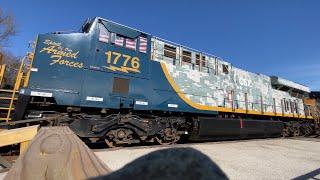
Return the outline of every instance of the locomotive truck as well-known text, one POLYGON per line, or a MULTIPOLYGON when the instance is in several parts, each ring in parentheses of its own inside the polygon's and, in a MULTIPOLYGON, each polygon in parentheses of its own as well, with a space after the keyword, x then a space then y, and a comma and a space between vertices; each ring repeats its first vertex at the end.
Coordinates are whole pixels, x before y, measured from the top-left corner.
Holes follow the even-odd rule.
POLYGON ((85 141, 91 142, 104 141, 111 147, 146 142, 157 142, 161 144, 171 144, 183 139, 194 140, 260 138, 269 137, 308 135, 314 133, 318 127, 319 122, 317 105, 312 101, 309 87, 275 76, 271 76, 249 72, 236 67, 219 57, 172 42, 157 37, 130 27, 98 17, 85 20, 80 31, 71 33, 59 32, 39 34, 33 48, 33 52, 28 55, 30 62, 26 65, 21 65, 15 86, 13 90, 6 116, 1 119, 9 122, 29 124, 43 122, 45 118, 60 117, 50 121, 51 125, 67 125, 80 137, 85 141))

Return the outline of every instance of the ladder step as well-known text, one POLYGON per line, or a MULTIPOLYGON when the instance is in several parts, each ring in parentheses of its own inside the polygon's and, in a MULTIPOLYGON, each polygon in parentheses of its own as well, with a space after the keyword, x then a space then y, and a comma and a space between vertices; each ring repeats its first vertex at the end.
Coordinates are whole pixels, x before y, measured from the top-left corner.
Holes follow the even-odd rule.
POLYGON ((11 118, 6 119, 8 118, 0 118, 0 121, 5 120, 11 120, 11 118))
MULTIPOLYGON (((0 100, 11 100, 12 98, 10 97, 0 97, 0 100)), ((13 98, 14 99, 12 100, 17 100, 17 98, 13 98)))
MULTIPOLYGON (((13 93, 14 91, 15 90, 4 89, 0 89, 0 92, 9 92, 13 93)), ((15 91, 18 92, 20 91, 15 91)))
MULTIPOLYGON (((0 107, 0 110, 9 110, 10 108, 6 107, 0 107)), ((14 110, 14 108, 11 108, 12 109, 10 110, 14 110)))

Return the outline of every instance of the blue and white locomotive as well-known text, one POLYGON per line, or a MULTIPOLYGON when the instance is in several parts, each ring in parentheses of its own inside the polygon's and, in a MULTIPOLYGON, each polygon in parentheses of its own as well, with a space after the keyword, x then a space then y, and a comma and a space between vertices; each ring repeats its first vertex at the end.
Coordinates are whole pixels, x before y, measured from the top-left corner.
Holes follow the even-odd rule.
POLYGON ((38 35, 35 47, 30 75, 27 86, 20 91, 15 120, 45 117, 54 114, 64 115, 65 121, 81 138, 93 141, 105 140, 109 146, 113 146, 156 141, 162 144, 168 144, 176 142, 182 137, 188 139, 197 139, 269 137, 276 137, 282 135, 301 135, 301 128, 302 124, 312 130, 313 125, 311 113, 302 100, 311 92, 308 87, 277 77, 271 77, 246 71, 235 67, 218 57, 158 38, 147 33, 98 17, 86 20, 79 33, 51 33, 38 35))

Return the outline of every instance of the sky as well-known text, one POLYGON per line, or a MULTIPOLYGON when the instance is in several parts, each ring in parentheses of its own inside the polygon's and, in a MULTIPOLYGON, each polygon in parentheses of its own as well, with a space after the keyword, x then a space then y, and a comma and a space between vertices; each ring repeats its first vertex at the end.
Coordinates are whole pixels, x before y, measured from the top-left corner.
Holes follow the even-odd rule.
POLYGON ((0 6, 5 13, 12 13, 15 17, 17 28, 17 34, 8 42, 7 49, 16 55, 21 56, 27 52, 29 42, 35 39, 37 34, 57 31, 72 30, 78 30, 86 18, 98 16, 144 31, 156 36, 218 56, 238 67, 252 72, 279 76, 308 86, 313 90, 320 90, 320 1, 316 0, 186 0, 163 0, 159 1, 143 0, 108 0, 104 1, 92 0, 56 0, 52 1, 34 0, 0 0, 0 6))

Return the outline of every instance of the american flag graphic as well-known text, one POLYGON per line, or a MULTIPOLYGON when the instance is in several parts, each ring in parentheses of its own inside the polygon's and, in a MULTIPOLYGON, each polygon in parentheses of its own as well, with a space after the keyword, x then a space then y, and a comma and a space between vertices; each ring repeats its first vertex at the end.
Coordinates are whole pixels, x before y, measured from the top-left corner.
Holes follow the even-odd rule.
POLYGON ((115 42, 115 45, 119 46, 123 46, 124 40, 124 38, 119 36, 116 36, 115 40, 114 44, 115 42))
POLYGON ((100 31, 99 36, 99 41, 103 42, 108 43, 109 39, 109 33, 103 25, 100 25, 99 28, 100 31))
POLYGON ((143 37, 140 37, 139 40, 140 40, 139 49, 140 52, 146 53, 147 49, 147 38, 143 37))
POLYGON ((134 39, 126 39, 126 47, 130 49, 136 50, 136 40, 134 39))

